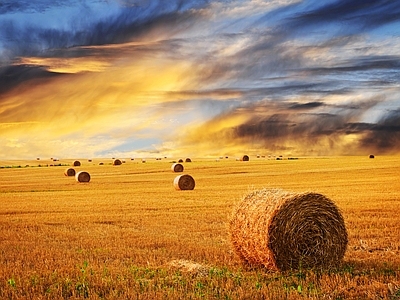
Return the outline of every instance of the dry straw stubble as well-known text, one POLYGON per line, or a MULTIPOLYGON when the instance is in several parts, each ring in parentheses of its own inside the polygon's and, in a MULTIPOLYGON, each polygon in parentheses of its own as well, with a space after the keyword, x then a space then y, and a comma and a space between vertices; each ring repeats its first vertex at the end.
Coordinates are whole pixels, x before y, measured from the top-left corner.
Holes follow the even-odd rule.
POLYGON ((90 182, 90 180, 91 178, 89 173, 85 171, 81 171, 77 173, 76 173, 75 177, 76 181, 81 183, 84 182, 90 182))
POLYGON ((273 270, 286 270, 302 268, 326 268, 337 267, 340 263, 347 249, 348 237, 343 218, 339 210, 331 200, 321 194, 309 192, 305 193, 294 193, 276 189, 264 189, 254 191, 245 196, 233 211, 229 226, 232 245, 236 253, 244 263, 252 267, 263 267, 273 270))
POLYGON ((182 174, 184 175, 180 175, 175 178, 173 183, 176 190, 193 190, 195 187, 195 181, 193 177, 187 174, 182 174))

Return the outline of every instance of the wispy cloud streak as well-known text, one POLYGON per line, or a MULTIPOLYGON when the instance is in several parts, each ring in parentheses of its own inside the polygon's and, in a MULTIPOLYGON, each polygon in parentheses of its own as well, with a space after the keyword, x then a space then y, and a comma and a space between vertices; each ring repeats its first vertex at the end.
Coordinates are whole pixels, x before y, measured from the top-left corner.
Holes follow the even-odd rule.
POLYGON ((396 153, 400 143, 399 115, 400 45, 397 30, 399 23, 400 4, 394 1, 304 1, 286 0, 264 1, 155 1, 145 0, 48 2, 43 0, 35 3, 20 0, 1 3, 0 10, 0 125, 3 129, 0 138, 11 139, 9 154, 19 143, 39 150, 38 143, 46 140, 45 134, 36 141, 28 140, 23 133, 35 134, 43 128, 65 144, 74 139, 83 147, 104 140, 103 150, 93 147, 93 155, 103 155, 112 151, 130 154, 137 150, 174 154, 180 152, 197 155, 235 154, 246 151, 258 151, 304 154, 335 154, 396 153))

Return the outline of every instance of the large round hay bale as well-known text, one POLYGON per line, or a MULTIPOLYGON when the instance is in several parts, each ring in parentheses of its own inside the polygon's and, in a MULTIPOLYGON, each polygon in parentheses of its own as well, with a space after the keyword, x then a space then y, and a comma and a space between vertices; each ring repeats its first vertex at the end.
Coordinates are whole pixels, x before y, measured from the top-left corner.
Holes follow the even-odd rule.
POLYGON ((116 166, 118 166, 122 164, 122 161, 118 159, 116 159, 113 161, 113 165, 116 166))
POLYGON ((81 165, 80 161, 74 161, 73 164, 73 166, 81 166, 81 165))
POLYGON ((187 158, 186 157, 185 162, 191 162, 193 161, 189 158, 187 158))
POLYGON ((183 159, 179 159, 178 161, 179 163, 183 163, 183 159))
POLYGON ((182 164, 178 163, 174 163, 171 167, 171 170, 174 172, 183 172, 184 170, 184 166, 182 164))
POLYGON ((76 172, 75 173, 75 169, 71 168, 67 168, 64 172, 64 175, 67 176, 75 176, 76 172))
POLYGON ((348 241, 348 237, 343 218, 339 210, 331 200, 321 194, 309 192, 305 193, 295 193, 274 189, 264 189, 254 191, 245 196, 233 211, 229 224, 231 243, 236 253, 244 263, 252 267, 263 267, 273 270, 286 270, 302 268, 326 268, 335 267, 339 265, 345 253, 348 241))
POLYGON ((176 190, 193 190, 195 187, 195 181, 192 176, 191 176, 187 174, 182 174, 184 175, 180 175, 175 178, 173 183, 176 190))
POLYGON ((241 159, 243 161, 249 161, 249 156, 248 155, 244 155, 241 159))
POLYGON ((91 178, 89 173, 85 171, 81 171, 77 173, 76 172, 75 178, 77 182, 89 182, 91 178))

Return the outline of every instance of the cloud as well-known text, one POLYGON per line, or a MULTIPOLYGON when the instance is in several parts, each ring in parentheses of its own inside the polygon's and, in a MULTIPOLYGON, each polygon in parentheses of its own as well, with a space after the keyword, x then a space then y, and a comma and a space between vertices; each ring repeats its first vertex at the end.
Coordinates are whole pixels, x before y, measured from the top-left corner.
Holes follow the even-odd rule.
MULTIPOLYGON (((0 20, 0 80, 5 83, 0 88, 0 137, 8 140, 7 145, 21 145, 52 153, 56 144, 66 146, 76 140, 76 148, 91 149, 91 155, 109 153, 132 153, 137 150, 155 152, 208 154, 217 152, 241 153, 245 150, 315 154, 344 154, 377 151, 389 153, 398 149, 397 125, 399 102, 399 38, 394 32, 398 22, 396 18, 400 5, 393 1, 293 1, 287 0, 265 1, 152 1, 144 0, 48 2, 40 1, 35 3, 19 0, 12 2, 2 2, 0 20), (103 150, 91 146, 95 141, 103 145, 103 150), (60 143, 45 142, 47 136, 60 143)), ((66 149, 57 149, 62 153, 67 153, 66 149)))

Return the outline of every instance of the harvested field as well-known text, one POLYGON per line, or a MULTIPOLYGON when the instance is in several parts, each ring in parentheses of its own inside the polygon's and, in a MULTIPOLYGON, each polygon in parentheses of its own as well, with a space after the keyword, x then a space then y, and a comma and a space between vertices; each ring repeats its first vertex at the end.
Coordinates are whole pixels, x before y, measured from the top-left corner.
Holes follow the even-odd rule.
POLYGON ((79 184, 61 175, 70 161, 59 160, 62 166, 46 166, 48 161, 0 161, 0 299, 127 299, 361 299, 397 299, 400 294, 400 185, 398 178, 400 156, 376 156, 374 160, 365 155, 361 157, 331 157, 273 160, 251 159, 245 164, 232 160, 194 159, 190 166, 190 173, 196 180, 196 188, 189 192, 176 192, 172 183, 177 174, 170 170, 170 162, 151 160, 144 164, 128 160, 123 168, 114 168, 110 162, 99 167, 100 159, 93 159, 93 163, 84 169, 96 179, 87 184, 79 184), (348 233, 348 246, 341 265, 326 271, 307 269, 280 271, 273 271, 262 268, 247 268, 231 247, 228 226, 232 208, 250 191, 263 188, 277 188, 298 193, 308 191, 322 194, 332 200, 341 210, 348 233))

